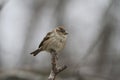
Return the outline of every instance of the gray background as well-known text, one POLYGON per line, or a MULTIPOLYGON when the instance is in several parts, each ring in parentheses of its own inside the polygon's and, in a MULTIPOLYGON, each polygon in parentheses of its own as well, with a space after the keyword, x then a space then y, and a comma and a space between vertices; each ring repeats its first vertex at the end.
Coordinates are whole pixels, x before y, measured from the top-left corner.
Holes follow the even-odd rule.
POLYGON ((0 0, 0 80, 47 80, 48 74, 49 76, 51 66, 50 61, 50 54, 45 52, 41 52, 38 56, 34 57, 29 54, 31 52, 36 49, 43 38, 46 34, 46 33, 50 31, 59 25, 64 25, 66 29, 69 33, 66 46, 59 56, 59 63, 68 65, 68 69, 64 71, 58 76, 58 80, 120 80, 120 43, 120 0, 0 0))

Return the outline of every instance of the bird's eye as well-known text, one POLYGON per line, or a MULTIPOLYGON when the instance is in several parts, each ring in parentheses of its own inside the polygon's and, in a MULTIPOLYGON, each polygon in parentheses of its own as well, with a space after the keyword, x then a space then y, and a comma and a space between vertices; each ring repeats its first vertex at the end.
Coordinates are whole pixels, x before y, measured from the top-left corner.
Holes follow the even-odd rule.
POLYGON ((59 28, 59 31, 64 33, 66 31, 62 28, 59 28))
POLYGON ((60 31, 64 33, 66 31, 62 29, 60 31))

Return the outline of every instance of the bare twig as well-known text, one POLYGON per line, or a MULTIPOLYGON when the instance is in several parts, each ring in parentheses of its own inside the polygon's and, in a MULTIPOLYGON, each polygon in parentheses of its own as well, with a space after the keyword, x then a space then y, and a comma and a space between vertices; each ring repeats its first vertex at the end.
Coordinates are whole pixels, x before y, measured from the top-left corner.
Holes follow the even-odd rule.
POLYGON ((48 80, 55 80, 57 74, 58 74, 67 68, 67 66, 65 65, 61 67, 57 67, 57 63, 58 57, 57 59, 57 54, 55 52, 50 55, 52 55, 51 59, 52 69, 50 74, 48 78, 48 80))

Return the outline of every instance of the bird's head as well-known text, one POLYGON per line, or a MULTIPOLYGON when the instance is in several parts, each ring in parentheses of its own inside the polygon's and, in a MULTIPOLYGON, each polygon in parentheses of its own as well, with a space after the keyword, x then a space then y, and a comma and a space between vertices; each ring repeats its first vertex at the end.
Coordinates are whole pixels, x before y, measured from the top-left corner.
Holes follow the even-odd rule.
POLYGON ((65 30, 64 26, 59 26, 56 28, 56 32, 61 35, 67 35, 69 33, 65 30))

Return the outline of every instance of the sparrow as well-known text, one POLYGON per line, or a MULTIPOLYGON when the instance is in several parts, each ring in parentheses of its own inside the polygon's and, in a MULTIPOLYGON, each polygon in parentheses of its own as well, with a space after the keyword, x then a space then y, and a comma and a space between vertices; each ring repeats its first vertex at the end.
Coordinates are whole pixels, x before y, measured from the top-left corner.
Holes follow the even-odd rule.
POLYGON ((57 53, 63 49, 65 45, 68 33, 67 32, 64 27, 65 26, 59 26, 57 27, 50 32, 47 33, 47 34, 39 45, 38 49, 37 49, 31 53, 30 54, 34 56, 35 56, 40 52, 42 51, 46 51, 50 53, 54 52, 57 53))

